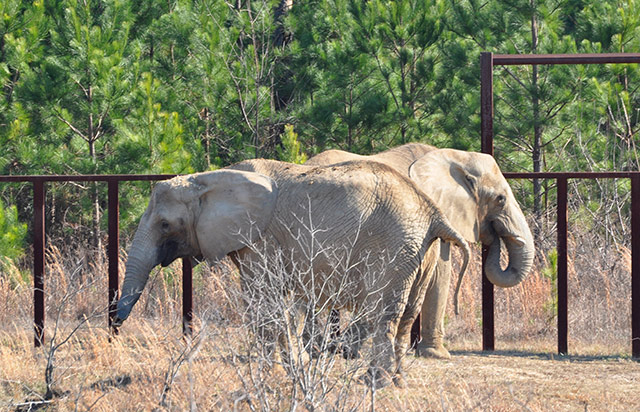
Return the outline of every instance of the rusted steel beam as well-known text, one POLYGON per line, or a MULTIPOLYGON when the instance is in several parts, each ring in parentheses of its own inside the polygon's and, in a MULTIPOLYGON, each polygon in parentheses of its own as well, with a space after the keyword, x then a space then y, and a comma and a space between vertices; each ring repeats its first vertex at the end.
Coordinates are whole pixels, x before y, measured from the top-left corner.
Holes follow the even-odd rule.
POLYGON ((527 54, 513 55, 493 54, 493 66, 504 65, 530 65, 545 64, 549 65, 564 64, 625 64, 640 63, 640 53, 603 53, 601 54, 527 54))
POLYGON ((114 181, 155 181, 166 180, 176 176, 176 175, 163 174, 153 175, 136 175, 125 174, 121 175, 34 175, 30 176, 12 175, 4 175, 0 176, 0 182, 34 182, 38 181, 51 182, 63 182, 72 181, 76 182, 95 181, 101 181, 105 182, 114 181))
MULTIPOLYGON (((481 148, 482 152, 493 156, 493 118, 494 114, 493 99, 493 54, 488 52, 482 52, 480 61, 481 67, 481 148)), ((494 286, 487 278, 485 272, 485 265, 488 248, 483 246, 482 269, 482 300, 483 350, 492 352, 495 348, 494 304, 494 286)))
MULTIPOLYGON (((28 176, 12 176, 0 176, 0 182, 56 182, 75 181, 79 182, 84 181, 101 181, 105 182, 114 181, 154 181, 167 180, 177 175, 88 175, 28 176)), ((631 178, 640 173, 637 171, 628 171, 624 172, 616 171, 610 172, 504 172, 503 175, 507 178, 538 178, 542 179, 546 178, 553 179, 560 177, 565 177, 571 179, 617 178, 631 178)), ((482 153, 489 153, 490 148, 482 153)))
POLYGON ((45 260, 45 209, 44 205, 45 199, 45 188, 43 180, 36 180, 33 185, 34 195, 34 227, 33 240, 34 262, 33 270, 34 282, 34 330, 35 334, 34 341, 34 347, 40 347, 44 342, 45 305, 44 292, 45 260))
POLYGON ((482 250, 482 304, 483 348, 484 351, 495 351, 495 322, 494 299, 494 286, 488 279, 485 272, 485 264, 488 254, 489 246, 483 245, 482 250))
POLYGON ((640 358, 640 175, 635 175, 631 180, 631 192, 632 196, 631 213, 632 242, 632 289, 631 293, 632 307, 632 356, 636 358, 640 358))
POLYGON ((567 224, 568 220, 567 211, 567 177, 559 177, 557 180, 557 249, 558 256, 557 263, 557 282, 558 304, 558 352, 564 354, 568 354, 568 301, 567 258, 567 224))
POLYGON ((193 287, 192 264, 190 258, 183 258, 182 261, 183 287, 183 333, 186 335, 191 336, 193 331, 193 327, 192 323, 193 319, 193 287))
POLYGON ((504 177, 508 179, 517 178, 519 179, 523 178, 555 179, 559 178, 576 179, 588 179, 611 178, 631 178, 640 174, 638 171, 632 171, 628 172, 503 172, 504 177))
POLYGON ((493 53, 483 52, 481 55, 481 116, 481 148, 482 152, 493 156, 493 118, 494 114, 493 99, 493 53))
POLYGON ((108 325, 113 334, 118 334, 117 328, 113 327, 113 322, 117 309, 117 300, 119 296, 119 201, 118 196, 119 184, 117 180, 110 180, 108 183, 108 309, 108 325))

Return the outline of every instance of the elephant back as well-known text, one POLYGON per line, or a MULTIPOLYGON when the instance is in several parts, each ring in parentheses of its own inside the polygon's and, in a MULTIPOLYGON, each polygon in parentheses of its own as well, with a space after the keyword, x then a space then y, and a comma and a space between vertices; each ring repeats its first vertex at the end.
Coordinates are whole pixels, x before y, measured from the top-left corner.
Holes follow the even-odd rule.
MULTIPOLYGON (((411 282, 409 278, 420 264, 429 244, 424 240, 434 219, 438 219, 438 210, 410 180, 384 164, 368 161, 352 161, 333 166, 315 167, 265 160, 252 160, 240 163, 234 167, 267 175, 277 183, 279 193, 273 219, 267 230, 269 236, 284 248, 297 255, 297 262, 304 261, 301 256, 315 255, 313 265, 315 274, 328 278, 343 270, 355 273, 346 275, 361 282, 365 281, 362 272, 367 271, 386 279, 390 274, 384 273, 392 268, 397 278, 393 282, 411 282), (324 250, 308 250, 311 244, 324 250), (388 264, 393 260, 403 263, 395 265, 388 264)), ((358 290, 370 290, 370 286, 358 285, 358 290)))
POLYGON ((371 156, 368 158, 392 167, 397 171, 406 176, 409 176, 409 168, 412 163, 426 154, 438 148, 429 145, 418 143, 409 143, 404 145, 398 146, 371 156))

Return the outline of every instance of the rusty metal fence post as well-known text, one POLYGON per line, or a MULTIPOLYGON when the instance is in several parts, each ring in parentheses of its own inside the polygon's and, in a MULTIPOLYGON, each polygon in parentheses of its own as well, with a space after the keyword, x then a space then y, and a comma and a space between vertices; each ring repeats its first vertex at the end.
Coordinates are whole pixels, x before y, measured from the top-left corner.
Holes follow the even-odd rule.
POLYGON ((192 264, 190 258, 183 258, 182 261, 183 289, 183 333, 186 335, 191 336, 193 331, 193 327, 192 323, 193 319, 193 287, 192 264))
POLYGON ((119 196, 118 192, 119 188, 119 183, 116 179, 108 181, 108 276, 108 325, 113 334, 117 334, 117 328, 113 327, 113 322, 117 308, 117 301, 119 294, 119 196))
POLYGON ((34 341, 34 347, 40 347, 44 342, 45 304, 44 286, 45 268, 45 208, 44 204, 45 198, 45 186, 43 180, 35 180, 33 183, 34 199, 34 226, 33 243, 34 261, 33 265, 34 283, 34 330, 35 334, 34 341))
POLYGON ((632 285, 631 297, 632 309, 632 356, 636 358, 640 358, 640 175, 636 174, 631 179, 631 192, 632 196, 631 211, 632 243, 632 277, 631 281, 632 285))
POLYGON ((567 268, 567 225, 568 221, 567 208, 567 177, 557 177, 557 252, 558 256, 557 263, 557 293, 558 315, 557 323, 558 327, 558 353, 563 354, 568 354, 568 291, 567 268))
MULTIPOLYGON (((481 150, 482 152, 493 156, 493 76, 493 54, 489 52, 483 52, 480 59, 481 71, 481 150)), ((487 351, 491 351, 495 350, 495 334, 494 293, 494 286, 487 278, 485 272, 485 263, 488 252, 488 248, 483 245, 482 258, 482 319, 483 341, 483 350, 487 351)))

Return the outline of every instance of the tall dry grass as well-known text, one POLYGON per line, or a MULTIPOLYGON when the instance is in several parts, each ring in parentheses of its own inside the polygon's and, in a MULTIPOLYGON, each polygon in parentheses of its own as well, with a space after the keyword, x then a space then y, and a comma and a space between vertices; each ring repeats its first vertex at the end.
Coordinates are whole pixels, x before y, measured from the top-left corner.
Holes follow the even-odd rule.
MULTIPOLYGON (((411 358, 408 367, 409 389, 387 389, 373 396, 357 380, 364 363, 348 363, 339 357, 317 382, 324 397, 318 404, 305 403, 305 397, 288 376, 252 375, 249 359, 241 357, 236 345, 247 345, 251 338, 233 301, 241 291, 237 271, 228 263, 211 268, 200 264, 194 274, 195 336, 191 339, 182 338, 181 301, 182 280, 179 264, 153 271, 144 294, 117 337, 109 336, 107 329, 107 270, 105 257, 95 259, 96 254, 52 244, 46 252, 46 344, 37 350, 32 347, 32 292, 29 268, 16 265, 4 269, 0 283, 0 410, 27 410, 33 401, 53 410, 290 410, 294 408, 332 410, 406 409, 411 410, 484 410, 479 406, 493 403, 497 410, 545 410, 544 405, 521 398, 503 387, 497 388, 448 375, 438 377, 438 363, 411 358), (49 387, 53 392, 52 404, 41 403, 49 387), (51 340, 55 336, 55 358, 51 359, 51 340), (46 365, 52 363, 51 377, 47 383, 46 365), (419 373, 426 368, 433 370, 432 378, 419 373)), ((572 354, 629 356, 630 351, 630 255, 628 246, 609 244, 594 233, 574 226, 571 230, 569 250, 569 349, 572 354)), ((555 353, 557 335, 553 276, 547 256, 539 256, 533 272, 521 285, 507 290, 496 289, 496 349, 540 353, 555 353)), ((479 249, 476 245, 472 263, 460 294, 461 314, 455 317, 451 303, 446 317, 447 345, 452 351, 475 351, 481 349, 481 293, 479 249)), ((121 275, 126 257, 124 250, 121 254, 121 275)))

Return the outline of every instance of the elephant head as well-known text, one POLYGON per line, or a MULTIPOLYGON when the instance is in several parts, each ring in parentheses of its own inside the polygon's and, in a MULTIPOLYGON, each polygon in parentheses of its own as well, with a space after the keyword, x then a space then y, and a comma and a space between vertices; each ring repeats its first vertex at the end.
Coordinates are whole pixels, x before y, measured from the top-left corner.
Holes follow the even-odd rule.
POLYGON ((158 183, 154 189, 148 206, 140 222, 129 251, 121 297, 117 305, 117 315, 114 322, 117 327, 127 318, 145 286, 151 270, 158 265, 166 266, 179 257, 201 256, 210 261, 218 261, 229 253, 243 248, 247 243, 255 240, 270 221, 277 198, 277 188, 273 180, 261 174, 234 170, 221 170, 180 177, 158 183))
POLYGON ((437 149, 426 154, 411 165, 409 171, 410 177, 441 209, 454 227, 467 241, 474 242, 480 241, 489 247, 485 271, 488 279, 498 287, 512 287, 524 280, 532 266, 534 254, 533 238, 526 220, 508 184, 492 156, 484 154, 448 149, 437 149), (508 266, 503 270, 500 264, 501 243, 505 243, 508 254, 508 266))

